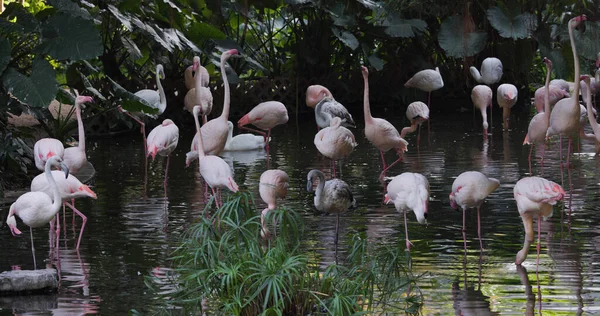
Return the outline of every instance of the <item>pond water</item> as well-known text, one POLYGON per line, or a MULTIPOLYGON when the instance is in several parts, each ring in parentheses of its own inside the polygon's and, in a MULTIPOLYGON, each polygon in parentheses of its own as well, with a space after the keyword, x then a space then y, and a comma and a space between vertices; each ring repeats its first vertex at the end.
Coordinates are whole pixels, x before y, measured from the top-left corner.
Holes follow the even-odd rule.
MULTIPOLYGON (((542 246, 539 269, 536 275, 535 244, 522 268, 514 265, 515 254, 522 247, 524 231, 511 190, 518 179, 529 175, 528 146, 522 146, 529 118, 529 112, 513 113, 510 132, 501 132, 500 115, 495 115, 490 137, 485 142, 481 133, 481 117, 470 112, 437 114, 431 123, 431 135, 424 127, 418 150, 415 134, 408 136, 409 149, 403 162, 395 166, 387 175, 394 176, 406 171, 419 172, 429 179, 431 190, 428 225, 419 225, 412 213, 408 214, 413 270, 416 274, 427 272, 418 284, 424 296, 423 314, 532 314, 541 311, 562 314, 594 313, 600 310, 600 268, 596 259, 600 258, 596 241, 600 243, 599 180, 600 159, 593 156, 594 143, 581 142, 581 155, 573 154, 574 169, 561 171, 558 165, 558 147, 555 141, 546 151, 544 177, 563 184, 569 196, 555 207, 554 216, 542 224, 542 246), (450 208, 448 196, 455 177, 466 170, 478 170, 501 181, 501 185, 482 207, 483 253, 478 246, 476 212, 470 209, 467 214, 467 252, 463 250, 462 213, 450 208)), ((67 212, 68 229, 60 236, 60 291, 55 295, 15 298, 0 298, 0 315, 19 313, 70 315, 83 314, 125 315, 131 308, 147 313, 160 304, 144 284, 144 276, 160 272, 169 265, 169 256, 186 227, 201 214, 203 207, 203 186, 196 167, 185 168, 185 156, 194 133, 193 126, 180 127, 181 139, 170 163, 167 199, 163 191, 164 160, 149 161, 148 182, 144 188, 144 164, 142 139, 138 133, 107 139, 89 140, 87 144, 89 160, 98 171, 92 185, 98 200, 78 200, 75 205, 89 217, 79 252, 74 251, 77 236, 71 224, 71 212, 67 212)), ((313 144, 316 126, 312 116, 273 130, 269 167, 285 170, 291 177, 289 196, 281 203, 299 211, 307 222, 307 239, 320 246, 309 249, 322 266, 335 261, 333 238, 336 217, 317 215, 313 212, 313 194, 306 192, 306 174, 311 168, 323 169, 329 175, 329 163, 321 158, 313 144)), ((381 168, 379 153, 364 137, 363 128, 354 129, 359 146, 343 164, 341 177, 351 185, 358 204, 357 209, 342 216, 340 222, 339 256, 343 256, 352 232, 361 232, 371 239, 404 246, 403 216, 390 205, 383 205, 383 187, 377 178, 381 168)), ((19 220, 19 226, 25 234, 13 238, 4 222, 10 205, 21 192, 10 192, 1 204, 0 271, 15 267, 33 269, 28 229, 19 220)), ((234 165, 236 181, 242 189, 258 193, 257 181, 268 163, 264 151, 225 154, 234 165)), ((39 269, 49 260, 48 227, 33 231, 39 269)), ((539 157, 534 161, 533 173, 539 176, 541 170, 539 157)), ((404 117, 391 121, 399 129, 407 123, 404 117)), ((396 157, 390 151, 386 156, 389 163, 396 157)), ((81 220, 76 219, 77 231, 81 220)))

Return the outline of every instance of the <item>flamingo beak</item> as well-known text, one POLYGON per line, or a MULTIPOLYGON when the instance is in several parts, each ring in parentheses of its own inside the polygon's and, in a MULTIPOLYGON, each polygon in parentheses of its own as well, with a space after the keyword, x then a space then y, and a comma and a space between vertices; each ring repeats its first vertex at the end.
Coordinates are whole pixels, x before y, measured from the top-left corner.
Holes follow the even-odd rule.
POLYGON ((64 163, 60 163, 60 168, 65 174, 65 179, 68 178, 69 174, 69 169, 64 163))
POLYGON ((384 197, 384 204, 388 204, 392 201, 391 200, 388 195, 389 194, 385 194, 384 197))

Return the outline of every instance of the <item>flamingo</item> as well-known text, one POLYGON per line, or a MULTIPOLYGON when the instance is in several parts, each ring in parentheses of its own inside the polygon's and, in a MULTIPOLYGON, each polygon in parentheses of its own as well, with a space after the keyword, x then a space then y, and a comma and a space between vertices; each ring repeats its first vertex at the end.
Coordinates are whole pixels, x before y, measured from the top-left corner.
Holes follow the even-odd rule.
POLYGON ((408 142, 401 137, 397 129, 390 123, 387 120, 379 118, 373 118, 370 111, 369 94, 369 83, 368 79, 369 73, 367 67, 361 66, 364 82, 364 106, 365 128, 365 134, 367 138, 375 147, 379 149, 383 165, 383 170, 378 178, 382 181, 386 171, 398 162, 402 160, 403 152, 407 151, 408 142), (399 158, 387 167, 385 162, 384 153, 393 148, 395 150, 399 158))
POLYGON ((77 147, 72 147, 64 149, 64 155, 63 157, 65 165, 69 168, 70 172, 75 174, 86 164, 87 160, 85 152, 85 132, 83 123, 81 115, 81 104, 88 102, 93 102, 93 98, 88 96, 77 96, 75 103, 76 111, 76 115, 78 123, 78 137, 79 139, 77 147))
MULTIPOLYGON (((560 100, 555 105, 550 115, 549 127, 546 136, 550 137, 554 135, 559 135, 560 139, 560 149, 561 169, 562 167, 562 136, 569 136, 567 159, 567 168, 569 164, 572 138, 572 134, 579 131, 580 127, 579 117, 580 118, 579 94, 580 86, 580 80, 575 80, 573 93, 570 98, 560 100)), ((570 20, 568 26, 570 41, 574 60, 575 72, 574 78, 580 78, 579 59, 576 49, 573 31, 576 26, 587 19, 585 15, 581 15, 570 20)))
POLYGON ((420 224, 427 224, 428 204, 430 192, 428 180, 422 175, 418 173, 405 172, 393 178, 387 187, 387 193, 384 197, 384 204, 393 203, 397 211, 404 213, 404 218, 406 242, 407 251, 410 251, 411 242, 409 241, 406 214, 408 210, 412 210, 415 214, 417 219, 420 224))
POLYGON ((194 77, 195 84, 186 94, 184 101, 185 108, 191 113, 195 105, 200 105, 203 124, 207 123, 207 117, 211 112, 213 104, 213 97, 208 85, 208 74, 205 68, 200 65, 200 60, 197 55, 194 59, 194 63, 192 67, 194 71, 198 71, 199 75, 194 77), (206 78, 202 76, 206 74, 206 78), (206 83, 202 81, 206 79, 206 83), (203 71, 199 69, 204 69, 204 73, 203 71))
POLYGON ((267 150, 268 152, 269 146, 268 141, 270 138, 271 129, 278 125, 287 123, 289 118, 287 109, 283 103, 276 101, 269 101, 260 103, 240 119, 237 123, 239 128, 245 129, 251 131, 256 132, 263 135, 267 150), (262 130, 267 130, 267 133, 244 126, 248 124, 252 124, 262 130))
MULTIPOLYGON (((527 144, 531 144, 529 158, 530 174, 531 172, 531 157, 534 144, 542 144, 545 152, 545 139, 547 130, 549 125, 550 109, 550 92, 551 90, 549 85, 552 68, 552 63, 550 59, 544 57, 543 61, 546 65, 547 70, 544 91, 544 111, 536 114, 530 121, 527 134, 523 142, 523 145, 527 144)), ((543 165, 543 160, 544 154, 542 154, 542 167, 543 165)))
POLYGON ((486 85, 492 85, 500 81, 503 74, 503 69, 502 62, 498 58, 492 57, 488 57, 483 60, 481 67, 481 73, 473 66, 470 67, 470 72, 473 77, 478 83, 482 83, 486 85))
MULTIPOLYGON (((137 96, 143 99, 149 103, 152 108, 157 109, 157 115, 161 115, 165 110, 167 105, 166 100, 166 96, 160 80, 165 78, 164 70, 162 64, 156 64, 156 84, 158 90, 146 89, 141 90, 134 93, 137 96)), ((146 141, 145 124, 141 115, 148 115, 143 112, 134 114, 128 112, 120 107, 119 106, 119 110, 129 116, 141 125, 141 132, 143 135, 144 142, 144 146, 146 146, 146 141)), ((148 148, 144 148, 145 153, 148 148)))
MULTIPOLYGON (((596 120, 594 113, 594 109, 592 105, 591 96, 591 89, 586 87, 584 90, 585 91, 584 98, 584 103, 586 103, 587 109, 586 108, 587 116, 588 120, 593 131, 594 139, 598 142, 600 142, 600 126, 596 120)), ((584 84, 588 87, 590 86, 590 78, 587 74, 580 77, 586 83, 584 84)), ((595 153, 598 154, 598 151, 595 153)))
POLYGON ((247 133, 243 134, 239 134, 234 137, 232 135, 234 126, 232 122, 228 120, 228 137, 223 151, 245 151, 250 150, 263 149, 266 145, 264 137, 252 134, 247 133))
MULTIPOLYGON (((72 209, 72 211, 82 218, 82 224, 78 240, 75 249, 79 249, 80 244, 83 232, 88 218, 75 207, 74 204, 70 204, 66 201, 83 197, 89 197, 93 199, 97 199, 97 195, 86 185, 82 183, 74 176, 70 173, 65 179, 61 171, 52 171, 51 174, 54 180, 54 184, 58 187, 63 204, 63 217, 64 215, 64 207, 65 205, 72 209)), ((31 192, 43 192, 51 196, 53 196, 54 187, 45 174, 40 174, 33 179, 31 183, 31 192)))
POLYGON ((537 261, 539 266, 540 243, 541 219, 551 217, 553 212, 552 207, 559 201, 563 199, 566 194, 562 187, 556 183, 540 177, 527 177, 519 180, 514 187, 513 192, 519 213, 522 219, 526 235, 523 247, 516 255, 515 264, 520 265, 526 259, 530 246, 534 239, 533 234, 533 216, 537 214, 538 220, 538 226, 537 261))
POLYGON ((349 156, 357 145, 353 133, 348 129, 342 126, 341 127, 342 121, 339 117, 334 117, 330 122, 330 127, 323 128, 314 136, 314 143, 319 152, 324 156, 332 160, 334 177, 336 177, 335 165, 335 161, 349 156))
POLYGON ((262 230, 261 234, 266 238, 270 235, 265 222, 265 218, 268 212, 277 208, 277 199, 286 197, 290 179, 286 172, 276 169, 271 169, 262 173, 259 182, 259 193, 262 200, 267 204, 267 208, 264 209, 261 214, 261 222, 262 230))
POLYGON ((64 148, 63 144, 59 140, 52 138, 42 138, 35 143, 34 148, 34 159, 36 167, 40 170, 44 171, 48 160, 53 156, 57 156, 62 159, 64 155, 64 148))
POLYGON ((164 189, 166 194, 167 178, 170 154, 174 151, 177 146, 179 137, 179 128, 169 119, 165 119, 162 123, 153 129, 148 136, 147 143, 147 156, 151 155, 153 160, 157 154, 164 157, 167 157, 165 170, 164 185, 164 189))
MULTIPOLYGON (((568 91, 563 90, 560 86, 551 84, 550 82, 549 87, 549 101, 550 107, 554 106, 560 99, 571 97, 568 91)), ((545 111, 545 100, 544 102, 546 87, 541 87, 536 90, 534 96, 534 102, 536 109, 538 113, 545 111)))
POLYGON ((338 240, 339 220, 339 215, 347 211, 351 207, 355 206, 356 202, 348 184, 342 180, 338 179, 333 179, 326 181, 324 175, 321 171, 313 169, 307 174, 307 192, 313 192, 313 178, 318 178, 319 182, 315 192, 314 203, 316 209, 320 211, 336 215, 336 223, 334 244, 337 244, 338 240))
MULTIPOLYGON (((205 155, 202 142, 203 142, 203 137, 198 137, 197 140, 199 167, 200 174, 211 189, 216 200, 217 207, 219 207, 219 201, 215 189, 226 187, 227 188, 234 193, 238 191, 238 186, 234 180, 232 172, 228 164, 220 157, 212 155, 205 155)), ((200 106, 194 106, 193 113, 197 132, 200 133, 200 126, 198 118, 200 111, 200 106)))
POLYGON ((68 176, 69 172, 61 157, 57 156, 52 156, 46 161, 44 173, 52 189, 52 197, 43 192, 28 192, 20 196, 10 207, 6 222, 14 236, 21 234, 21 232, 17 227, 15 216, 19 216, 24 223, 30 227, 31 246, 34 264, 34 268, 36 267, 35 250, 34 246, 32 229, 48 224, 55 216, 60 209, 62 202, 60 191, 51 173, 51 167, 57 167, 64 171, 65 178, 68 176))
POLYGON ((501 84, 497 90, 497 100, 499 107, 503 109, 503 116, 504 130, 509 130, 510 115, 511 109, 517 101, 518 97, 518 90, 514 85, 510 84, 501 84))
POLYGON ((465 250, 466 248, 466 238, 465 234, 466 230, 466 210, 470 208, 477 208, 478 228, 478 235, 480 243, 480 248, 483 249, 481 237, 480 212, 481 205, 487 197, 498 188, 500 184, 499 180, 493 178, 489 178, 480 172, 476 171, 466 171, 458 176, 453 183, 452 187, 452 191, 449 196, 451 208, 455 209, 462 208, 463 212, 463 229, 462 227, 465 250))
POLYGON ((406 111, 406 115, 409 120, 411 125, 402 129, 400 133, 400 137, 404 138, 406 134, 413 133, 418 127, 417 146, 419 148, 420 136, 420 127, 423 122, 429 119, 429 109, 427 105, 419 101, 410 103, 406 111))
MULTIPOLYGON (((568 94, 570 91, 573 84, 573 82, 569 82, 563 79, 554 79, 550 81, 550 86, 554 86, 559 88, 561 89, 568 94)), ((565 96, 568 97, 570 96, 565 96)))
POLYGON ((193 64, 185 69, 184 73, 184 77, 185 83, 187 90, 190 90, 198 86, 198 82, 196 80, 196 73, 200 79, 199 85, 203 87, 208 87, 210 80, 209 74, 205 67, 200 65, 200 56, 193 56, 193 64))
MULTIPOLYGON (((429 69, 422 70, 418 72, 404 84, 405 87, 410 88, 415 88, 419 89, 428 93, 428 100, 427 104, 428 110, 430 106, 430 98, 431 92, 439 89, 444 86, 443 80, 438 67, 436 67, 435 70, 429 69)), ((429 120, 428 122, 428 131, 429 129, 429 120)))
POLYGON ((484 85, 477 85, 472 89, 471 98, 474 106, 480 110, 482 116, 482 120, 483 132, 484 138, 487 138, 488 129, 487 114, 487 107, 491 107, 492 103, 492 90, 488 86, 484 85))
POLYGON ((321 85, 312 85, 307 88, 306 95, 306 103, 308 107, 314 108, 315 112, 315 119, 319 129, 329 127, 330 125, 330 120, 334 117, 338 117, 342 119, 342 125, 346 127, 355 127, 355 123, 352 116, 344 106, 333 98, 333 96, 327 88, 321 85))

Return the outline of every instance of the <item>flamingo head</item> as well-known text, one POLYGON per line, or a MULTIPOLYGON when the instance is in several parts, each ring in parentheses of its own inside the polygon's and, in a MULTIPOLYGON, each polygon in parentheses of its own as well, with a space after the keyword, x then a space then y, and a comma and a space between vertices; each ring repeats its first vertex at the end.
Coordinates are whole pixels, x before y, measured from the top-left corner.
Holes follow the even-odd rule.
POLYGON ((194 56, 193 61, 192 69, 193 71, 197 71, 197 70, 200 66, 200 60, 199 56, 194 56))
POLYGON ((90 96, 77 96, 75 102, 77 104, 81 105, 88 102, 94 102, 93 98, 90 96))
POLYGON ((339 117, 333 117, 330 121, 330 127, 340 127, 341 123, 342 123, 342 119, 339 117))
POLYGON ((364 66, 361 66, 361 70, 363 75, 363 77, 368 77, 369 73, 368 68, 364 66))
POLYGON ((78 189, 78 191, 89 197, 93 199, 97 199, 97 196, 95 192, 91 190, 89 186, 85 185, 81 185, 78 189))
POLYGON ((577 27, 580 23, 587 20, 587 18, 585 14, 581 14, 583 15, 577 16, 575 17, 570 20, 569 23, 571 26, 571 22, 573 28, 577 27))
POLYGON ((595 64, 597 68, 600 68, 600 53, 598 53, 597 56, 596 64, 595 64))
POLYGON ((449 196, 450 202, 450 204, 451 208, 456 209, 454 210, 458 209, 458 205, 455 200, 454 192, 452 192, 452 194, 451 192, 449 196))
POLYGON ((172 125, 175 123, 170 119, 166 119, 162 122, 162 126, 167 126, 172 125))
POLYGON ((233 55, 237 55, 240 53, 235 49, 230 49, 232 50, 228 50, 222 53, 221 57, 221 61, 223 62, 233 55))
POLYGON ((554 183, 552 187, 552 191, 558 193, 557 201, 562 200, 566 194, 566 193, 563 188, 559 185, 555 183, 554 183))
POLYGON ((591 80, 589 75, 588 75, 585 74, 580 76, 580 81, 584 81, 587 87, 591 86, 590 85, 590 80, 591 80))
POLYGON ((384 204, 389 204, 391 201, 392 203, 392 201, 388 194, 385 194, 384 197, 384 204))
POLYGON ((13 236, 16 236, 22 233, 16 226, 16 220, 14 216, 15 215, 12 215, 8 217, 6 222, 10 229, 13 236))
POLYGON ((193 109, 193 113, 195 117, 198 117, 202 110, 202 107, 198 105, 195 105, 193 109))
POLYGON ((156 67, 156 73, 159 75, 160 79, 165 79, 165 77, 164 68, 162 64, 158 64, 156 67))
POLYGON ((552 62, 549 58, 545 57, 544 57, 542 61, 544 61, 542 62, 548 66, 548 67, 552 67, 552 62))

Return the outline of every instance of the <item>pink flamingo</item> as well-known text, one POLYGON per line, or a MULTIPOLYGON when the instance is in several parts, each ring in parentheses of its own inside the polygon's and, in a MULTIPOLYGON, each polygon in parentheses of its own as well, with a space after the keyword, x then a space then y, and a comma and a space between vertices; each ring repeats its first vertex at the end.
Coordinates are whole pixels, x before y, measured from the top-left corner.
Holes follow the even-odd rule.
MULTIPOLYGON (((443 80, 438 67, 436 67, 435 70, 429 69, 422 70, 418 72, 404 84, 405 87, 410 88, 415 88, 419 89, 428 93, 427 106, 429 110, 430 106, 430 98, 431 92, 440 89, 444 86, 443 80)), ((429 120, 428 122, 428 132, 429 130, 429 120)))
POLYGON ((500 184, 499 180, 493 178, 489 178, 480 172, 476 171, 467 171, 458 176, 453 183, 452 187, 452 191, 449 196, 451 208, 455 209, 462 208, 463 212, 463 228, 462 228, 465 250, 466 248, 466 210, 470 208, 477 208, 478 228, 478 235, 480 243, 480 248, 483 249, 481 237, 480 212, 481 205, 487 197, 490 194, 498 188, 500 184))
MULTIPOLYGON (((161 115, 165 110, 167 105, 166 100, 166 96, 160 80, 165 78, 164 70, 162 65, 158 64, 156 67, 156 84, 158 90, 146 89, 141 90, 134 93, 137 96, 145 100, 153 108, 158 110, 157 115, 161 115)), ((128 112, 120 107, 119 106, 119 110, 129 116, 141 125, 141 133, 143 134, 144 146, 146 145, 147 141, 146 139, 145 126, 142 115, 149 115, 142 112, 133 114, 128 112)), ((144 149, 145 153, 148 149, 145 147, 144 149)))
POLYGON ((382 181, 386 171, 398 162, 402 160, 403 152, 407 151, 408 142, 401 137, 397 129, 385 119, 377 118, 372 117, 370 110, 369 95, 369 83, 368 79, 369 73, 367 67, 361 66, 364 82, 364 106, 365 128, 365 134, 367 138, 374 146, 380 150, 383 166, 383 170, 378 178, 382 181), (393 148, 395 150, 399 158, 387 167, 385 162, 384 153, 393 148))
POLYGON ((179 137, 179 128, 169 119, 165 119, 162 123, 153 129, 148 136, 147 143, 147 156, 151 155, 153 160, 157 154, 164 157, 167 157, 165 170, 164 185, 164 189, 166 194, 167 178, 170 154, 174 151, 177 146, 179 137))
MULTIPOLYGON (((549 101, 550 107, 554 106, 561 99, 570 97, 568 91, 563 90, 560 86, 556 85, 549 84, 548 90, 549 92, 549 101)), ((540 113, 545 111, 545 103, 544 99, 545 97, 546 87, 540 87, 535 92, 534 101, 537 112, 540 113)))
POLYGON ((269 146, 268 141, 270 138, 271 129, 278 125, 287 123, 289 118, 287 109, 283 103, 276 101, 269 101, 260 103, 240 119, 237 123, 239 128, 240 128, 255 132, 263 135, 266 145, 266 149, 268 152, 269 146), (244 126, 248 124, 252 124, 262 130, 267 130, 267 133, 244 126))
POLYGON ((187 90, 190 90, 198 86, 198 84, 203 87, 208 87, 210 80, 209 74, 206 68, 200 65, 200 56, 193 56, 193 64, 185 69, 184 73, 184 77, 185 83, 187 90), (196 82, 196 76, 199 76, 200 82, 196 82))
POLYGON ((336 178, 335 161, 347 157, 352 152, 357 145, 353 133, 345 127, 341 126, 342 120, 338 117, 334 117, 330 122, 330 127, 322 128, 315 136, 314 143, 319 152, 324 156, 332 160, 334 177, 336 178))
POLYGON ((500 81, 503 74, 503 67, 502 63, 498 58, 492 57, 488 57, 483 60, 481 67, 481 73, 473 66, 470 67, 470 72, 473 77, 478 83, 482 83, 486 85, 492 85, 500 81))
POLYGON ((93 102, 93 98, 88 96, 77 96, 75 103, 76 111, 76 115, 78 123, 78 135, 79 139, 77 147, 69 147, 64 150, 64 156, 63 156, 65 165, 69 168, 70 172, 75 174, 86 164, 87 160, 85 152, 85 132, 83 123, 81 115, 81 104, 88 102, 93 102))
POLYGON ((422 102, 416 101, 409 104, 406 111, 406 115, 409 120, 411 124, 409 127, 406 127, 401 130, 400 137, 404 138, 406 134, 413 133, 418 127, 417 146, 419 148, 420 138, 420 130, 421 124, 425 121, 429 119, 429 114, 430 112, 428 106, 422 102))
MULTIPOLYGON (((586 105, 586 111, 588 120, 593 131, 594 138, 596 142, 600 142, 600 126, 596 120, 594 113, 594 109, 592 105, 591 94, 592 96, 591 89, 587 87, 589 87, 591 83, 590 82, 590 77, 587 75, 582 75, 581 78, 585 83, 585 90, 582 85, 582 90, 584 90, 584 102, 586 105)), ((596 154, 598 154, 598 146, 596 149, 596 154)))
POLYGON ((62 159, 64 155, 64 148, 63 144, 59 140, 52 138, 42 138, 35 143, 34 148, 34 159, 36 167, 41 171, 45 170, 45 166, 47 162, 51 157, 56 156, 60 157, 62 159))
MULTIPOLYGON (((562 167, 562 136, 569 136, 567 159, 567 169, 569 165, 571 149, 572 134, 578 132, 580 128, 580 124, 579 120, 580 116, 579 95, 580 91, 580 80, 575 80, 573 93, 570 98, 560 100, 554 107, 550 115, 549 127, 546 136, 550 137, 558 134, 560 138, 560 151, 561 169, 562 167)), ((581 15, 570 20, 568 24, 569 33, 575 68, 575 78, 580 78, 579 59, 576 49, 573 31, 576 26, 587 19, 585 15, 581 15)))
MULTIPOLYGON (((530 175, 531 173, 531 157, 534 144, 542 144, 545 152, 545 139, 547 130, 549 125, 550 109, 550 92, 549 85, 552 68, 552 63, 550 59, 544 57, 543 61, 546 65, 547 71, 544 92, 544 111, 536 114, 530 121, 527 134, 523 142, 523 145, 527 144, 531 144, 529 156, 530 175)), ((544 153, 542 153, 542 168, 543 166, 544 153)))
POLYGON ((187 92, 184 101, 185 108, 191 113, 195 105, 200 105, 203 124, 206 124, 208 116, 212 110, 213 102, 213 97, 208 85, 208 74, 205 68, 200 65, 200 60, 198 56, 194 56, 194 63, 192 67, 194 71, 198 71, 199 75, 193 77, 195 82, 194 86, 187 92), (204 73, 203 71, 199 69, 204 69, 204 73), (205 73, 206 78, 203 77, 205 73))
POLYGON ((492 104, 492 90, 488 86, 484 85, 477 85, 472 89, 471 98, 474 106, 480 110, 482 117, 483 134, 484 138, 487 138, 488 132, 487 111, 487 107, 491 108, 492 104))
MULTIPOLYGON (((568 94, 570 92, 571 88, 574 84, 573 82, 570 82, 563 79, 554 79, 550 81, 550 86, 553 86, 558 87, 564 91, 568 94)), ((568 95, 565 97, 569 97, 568 95)))
POLYGON ((518 90, 514 85, 510 84, 501 84, 497 90, 497 100, 499 107, 503 109, 503 116, 504 130, 509 130, 510 115, 511 109, 516 103, 518 98, 518 90))
MULTIPOLYGON (((212 191, 218 208, 221 204, 217 196, 215 189, 225 187, 234 193, 238 191, 238 186, 234 180, 232 172, 228 164, 220 157, 212 155, 205 155, 202 142, 203 142, 203 137, 198 137, 197 140, 198 144, 197 144, 199 159, 199 170, 201 175, 212 191)), ((194 106, 193 113, 197 131, 200 132, 200 127, 198 117, 200 113, 200 106, 194 106)))
POLYGON ((351 207, 356 205, 356 202, 348 184, 342 180, 338 179, 333 179, 325 181, 324 175, 321 171, 313 169, 307 174, 307 192, 313 192, 313 178, 318 178, 319 182, 315 191, 314 204, 316 209, 320 211, 336 215, 336 223, 334 245, 335 243, 337 246, 339 226, 339 215, 347 211, 351 207))
POLYGON ((514 197, 516 201, 518 210, 523 222, 526 235, 523 247, 516 255, 515 264, 520 265, 526 258, 531 244, 534 240, 533 233, 533 216, 537 214, 538 220, 537 262, 539 266, 540 242, 541 219, 551 217, 553 212, 552 206, 564 198, 566 193, 561 186, 556 183, 540 177, 527 177, 519 180, 516 184, 513 190, 514 197))
POLYGON ((321 85, 312 85, 307 88, 306 95, 306 103, 308 107, 314 108, 315 112, 315 118, 318 128, 325 128, 330 126, 330 120, 334 117, 338 117, 342 119, 342 125, 346 127, 355 127, 355 123, 352 116, 342 104, 335 100, 330 91, 325 87, 321 85))
POLYGON ((419 223, 426 224, 428 211, 428 204, 430 192, 428 180, 422 175, 417 173, 405 172, 393 178, 387 187, 387 194, 385 194, 384 201, 385 204, 393 203, 397 211, 404 213, 404 218, 406 242, 407 251, 410 251, 411 242, 409 241, 406 214, 409 209, 414 212, 419 223))
POLYGON ((45 174, 40 174, 33 179, 31 183, 31 192, 43 192, 52 197, 55 184, 58 188, 63 202, 63 219, 64 217, 64 207, 65 205, 72 209, 72 211, 82 218, 82 224, 78 240, 75 249, 79 249, 80 244, 83 232, 88 218, 75 207, 74 204, 70 204, 66 201, 84 197, 89 197, 93 199, 97 199, 97 195, 86 185, 82 183, 74 176, 70 174, 65 178, 61 171, 52 171, 51 174, 54 180, 54 184, 50 182, 45 174))
POLYGON ((62 158, 58 156, 52 156, 46 162, 44 173, 48 182, 52 188, 52 197, 43 192, 28 192, 20 196, 10 207, 6 222, 14 236, 21 234, 21 231, 17 228, 15 216, 19 216, 24 223, 30 227, 31 247, 33 257, 34 267, 36 267, 35 250, 34 246, 32 229, 48 224, 53 219, 60 209, 62 202, 60 191, 51 173, 51 167, 57 167, 63 170, 66 178, 68 175, 68 169, 64 164, 62 158))
MULTIPOLYGON (((284 198, 287 194, 290 179, 286 172, 276 169, 271 170, 267 170, 261 174, 259 182, 259 193, 262 200, 267 204, 267 208, 264 209, 261 214, 261 223, 262 229, 261 234, 265 238, 269 238, 270 234, 265 222, 265 218, 268 212, 277 208, 277 198, 284 198)), ((277 226, 275 222, 273 226, 277 226)))

